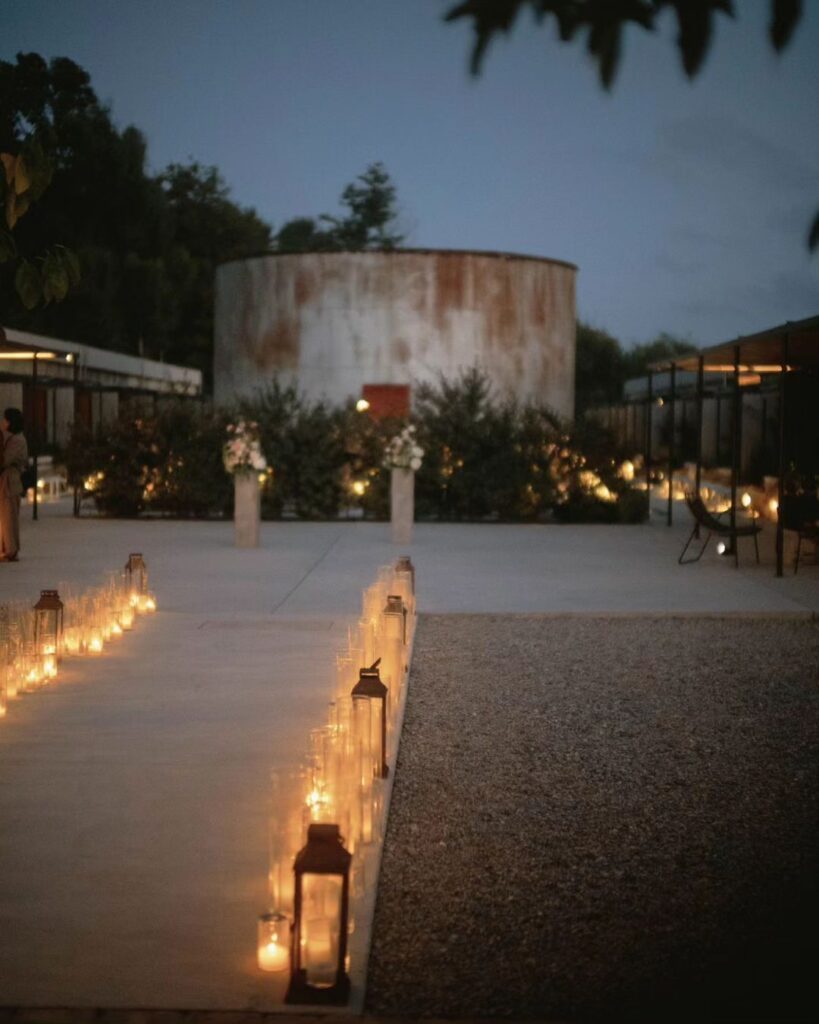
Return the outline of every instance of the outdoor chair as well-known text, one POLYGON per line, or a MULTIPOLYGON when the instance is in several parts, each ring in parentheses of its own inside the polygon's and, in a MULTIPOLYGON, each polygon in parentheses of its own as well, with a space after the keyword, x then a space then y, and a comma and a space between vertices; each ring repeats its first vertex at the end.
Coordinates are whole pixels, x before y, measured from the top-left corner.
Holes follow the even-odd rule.
POLYGON ((819 548, 819 500, 815 495, 809 494, 784 495, 782 509, 782 519, 784 529, 796 532, 798 537, 794 563, 794 576, 798 571, 803 539, 814 544, 814 562, 819 548))
POLYGON ((712 534, 728 538, 734 554, 735 566, 738 566, 738 537, 753 537, 757 563, 759 563, 758 535, 761 531, 761 527, 755 523, 736 524, 732 527, 730 520, 723 522, 722 517, 730 514, 730 510, 722 513, 713 513, 708 510, 700 496, 693 493, 686 493, 685 501, 694 519, 694 526, 678 560, 680 565, 698 561, 702 556, 710 540, 712 534), (695 557, 685 558, 687 550, 701 527, 707 531, 705 539, 695 557))

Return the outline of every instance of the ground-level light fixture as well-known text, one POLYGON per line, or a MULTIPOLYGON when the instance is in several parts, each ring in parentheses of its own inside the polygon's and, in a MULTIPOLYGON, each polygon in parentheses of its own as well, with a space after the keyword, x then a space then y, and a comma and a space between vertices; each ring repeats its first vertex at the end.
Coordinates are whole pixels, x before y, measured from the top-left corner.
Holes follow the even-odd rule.
POLYGON ((363 706, 365 710, 359 714, 369 729, 372 755, 373 778, 386 778, 389 773, 386 757, 388 702, 388 688, 380 678, 379 665, 380 657, 371 667, 359 669, 359 678, 351 692, 354 708, 363 706))
POLYGON ((35 606, 34 632, 35 654, 40 663, 44 675, 49 678, 56 676, 58 662, 63 652, 63 617, 64 607, 57 590, 43 590, 35 606))
POLYGON ((752 497, 750 493, 746 491, 742 494, 741 499, 741 503, 744 509, 748 509, 752 504, 752 497))
POLYGON ((370 402, 364 398, 360 398, 356 403, 356 411, 361 413, 369 410, 370 406, 370 402))
POLYGON ((346 967, 349 914, 349 886, 351 854, 345 849, 338 825, 313 823, 309 826, 306 845, 297 854, 294 863, 294 918, 292 938, 292 974, 285 1001, 290 1004, 345 1005, 349 1000, 350 982, 346 967))

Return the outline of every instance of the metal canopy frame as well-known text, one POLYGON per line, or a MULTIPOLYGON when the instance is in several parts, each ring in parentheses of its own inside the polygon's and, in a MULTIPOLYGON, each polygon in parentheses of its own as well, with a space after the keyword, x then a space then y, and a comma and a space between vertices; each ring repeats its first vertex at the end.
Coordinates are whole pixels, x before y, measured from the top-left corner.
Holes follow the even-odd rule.
MULTIPOLYGON (((109 384, 81 379, 81 369, 88 369, 82 365, 80 350, 59 350, 35 343, 28 344, 8 339, 4 330, 0 326, 0 383, 21 383, 48 390, 74 388, 74 415, 76 420, 77 408, 77 394, 81 392, 126 394, 130 397, 153 397, 155 409, 157 398, 164 397, 203 400, 204 396, 200 393, 193 395, 182 392, 158 390, 137 385, 123 384, 109 384), (18 361, 31 362, 32 370, 30 374, 23 374, 3 367, 18 361), (46 368, 54 365, 71 368, 71 376, 49 375, 46 368), (4 356, 13 358, 4 360, 4 356)), ((32 439, 31 457, 35 476, 37 476, 39 451, 39 438, 35 435, 32 439)), ((38 521, 38 489, 35 482, 32 510, 33 519, 38 521)), ((77 499, 75 487, 75 515, 77 499)))
MULTIPOLYGON (((792 321, 703 349, 696 353, 665 360, 652 364, 648 371, 645 397, 632 400, 632 404, 645 404, 645 429, 644 452, 646 480, 650 489, 652 466, 652 409, 657 398, 668 396, 671 422, 668 461, 669 494, 666 515, 667 525, 672 525, 672 488, 676 425, 675 418, 675 402, 682 396, 677 371, 695 372, 694 394, 696 399, 696 490, 699 496, 701 485, 703 417, 704 397, 717 396, 719 417, 720 397, 729 395, 731 399, 731 525, 735 527, 737 494, 740 468, 743 410, 743 394, 748 393, 777 393, 779 397, 778 476, 778 498, 780 511, 784 505, 784 481, 787 464, 786 437, 786 381, 789 374, 819 371, 819 315, 798 321, 792 321), (722 376, 716 387, 708 387, 707 374, 722 376), (662 373, 668 374, 668 385, 658 387, 657 375, 662 373)), ((784 522, 781 512, 777 518, 776 541, 776 576, 783 576, 784 542, 784 522)))

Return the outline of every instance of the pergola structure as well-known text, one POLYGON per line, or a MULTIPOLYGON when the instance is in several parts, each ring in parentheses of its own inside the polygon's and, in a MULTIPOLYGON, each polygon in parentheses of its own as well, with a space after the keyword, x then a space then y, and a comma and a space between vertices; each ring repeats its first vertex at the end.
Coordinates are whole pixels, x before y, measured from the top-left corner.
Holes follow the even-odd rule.
MULTIPOLYGON (((0 325, 0 384, 23 384, 44 392, 73 389, 73 420, 79 419, 80 395, 113 393, 120 396, 152 398, 155 410, 157 398, 170 395, 201 398, 201 374, 197 371, 154 362, 69 342, 5 330, 0 325), (111 366, 101 366, 95 356, 102 356, 110 362, 111 366), (156 372, 158 366, 163 372, 161 379, 156 372)), ((33 430, 28 438, 31 458, 36 476, 42 438, 37 430, 33 430)), ((38 489, 36 485, 33 490, 33 519, 38 519, 38 489)), ((75 488, 75 515, 79 507, 75 488)))
MULTIPOLYGON (((742 397, 744 389, 770 386, 774 381, 779 398, 777 453, 779 514, 777 518, 776 545, 776 575, 783 574, 785 479, 788 465, 787 432, 789 408, 786 385, 790 374, 819 372, 819 315, 794 322, 789 322, 704 349, 699 352, 668 359, 653 365, 647 377, 644 448, 647 485, 651 485, 652 408, 656 398, 669 403, 669 415, 673 425, 678 394, 678 373, 695 374, 696 410, 696 490, 700 491, 702 464, 703 403, 709 376, 719 375, 723 386, 727 385, 731 400, 730 516, 732 528, 736 525, 737 494, 742 430, 742 397), (661 373, 663 388, 657 389, 656 383, 661 373)), ((668 464, 669 487, 667 521, 672 524, 673 470, 676 459, 675 432, 672 428, 669 439, 668 464)))

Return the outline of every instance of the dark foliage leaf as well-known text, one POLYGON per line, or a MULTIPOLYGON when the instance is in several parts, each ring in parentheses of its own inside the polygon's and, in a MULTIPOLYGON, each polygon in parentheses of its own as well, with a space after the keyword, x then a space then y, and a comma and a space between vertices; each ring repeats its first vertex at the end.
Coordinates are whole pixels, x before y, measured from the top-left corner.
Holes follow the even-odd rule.
POLYGON ((801 0, 772 0, 772 11, 769 32, 772 44, 777 51, 781 51, 789 42, 797 25, 801 19, 803 6, 801 0))
POLYGON ((22 260, 17 269, 14 282, 18 297, 27 310, 31 310, 42 300, 42 284, 40 276, 35 267, 26 260, 22 260))
POLYGON ((816 251, 819 247, 819 213, 817 213, 810 229, 808 239, 808 247, 811 252, 816 251))
POLYGON ((77 286, 81 279, 81 272, 79 260, 76 254, 71 250, 63 246, 56 246, 55 251, 59 257, 68 276, 71 288, 77 286))
POLYGON ((69 290, 69 276, 60 256, 54 252, 48 252, 45 258, 42 271, 43 285, 43 296, 46 301, 63 302, 69 290))
POLYGON ((675 10, 678 26, 678 44, 684 69, 689 78, 695 76, 702 65, 711 40, 713 29, 713 15, 718 12, 733 17, 733 10, 730 0, 660 0, 659 6, 671 6, 675 10))
POLYGON ((8 262, 16 256, 17 252, 13 237, 10 233, 0 230, 0 263, 8 262))

